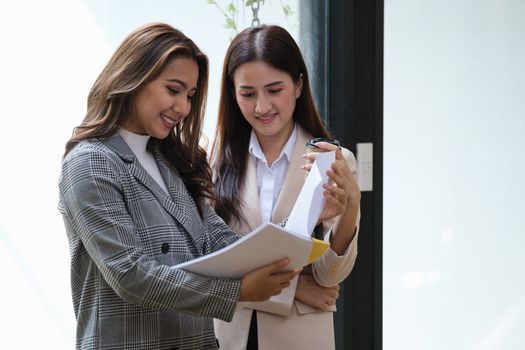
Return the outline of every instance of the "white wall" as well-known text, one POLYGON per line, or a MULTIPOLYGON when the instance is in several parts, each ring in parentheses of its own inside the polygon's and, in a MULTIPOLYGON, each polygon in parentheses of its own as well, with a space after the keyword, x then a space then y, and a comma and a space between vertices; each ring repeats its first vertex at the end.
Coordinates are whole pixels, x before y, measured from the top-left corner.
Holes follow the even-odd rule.
MULTIPOLYGON (((50 0, 0 1, 0 108, 1 112, 0 161, 0 266, 0 349, 48 348, 55 349, 70 349, 74 347, 75 324, 69 282, 69 249, 62 221, 57 209, 60 162, 64 146, 74 127, 80 123, 85 113, 87 94, 100 71, 124 36, 138 26, 150 21, 164 21, 180 29, 193 39, 210 58, 210 87, 205 132, 211 136, 214 131, 220 71, 224 54, 229 43, 230 31, 223 28, 224 19, 218 10, 203 0, 163 0, 151 1, 129 0, 50 0)), ((297 38, 297 26, 289 25, 282 14, 281 1, 266 1, 259 14, 261 22, 279 24, 289 29, 297 38)), ((240 23, 250 24, 250 11, 243 18, 241 10, 240 23)), ((283 1, 298 12, 298 1, 283 1)), ((297 14, 289 20, 292 25, 298 20, 297 14)), ((228 1, 217 0, 225 8, 228 1)), ((242 1, 233 1, 241 6, 242 1)))
POLYGON ((525 224, 523 220, 525 213, 525 107, 525 2, 518 0, 400 0, 385 2, 384 121, 384 349, 463 349, 525 349, 525 308, 525 224))

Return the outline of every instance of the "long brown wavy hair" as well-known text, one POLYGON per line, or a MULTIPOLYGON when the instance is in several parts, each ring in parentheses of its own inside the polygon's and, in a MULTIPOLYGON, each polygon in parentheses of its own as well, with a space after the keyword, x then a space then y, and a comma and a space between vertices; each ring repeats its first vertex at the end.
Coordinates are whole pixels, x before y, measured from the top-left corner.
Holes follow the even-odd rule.
POLYGON ((148 148, 159 153, 171 168, 178 172, 195 201, 202 216, 202 201, 206 198, 214 198, 210 168, 208 164, 206 152, 199 144, 201 134, 208 84, 208 60, 194 42, 178 30, 164 23, 150 23, 138 28, 127 36, 117 49, 96 80, 88 96, 86 115, 81 124, 74 129, 72 136, 66 144, 64 157, 79 141, 92 138, 106 138, 116 133, 124 121, 132 112, 134 97, 145 85, 159 76, 168 63, 179 57, 187 57, 195 60, 199 70, 196 93, 193 97, 190 113, 173 129, 165 139, 150 138, 148 148))
POLYGON ((241 194, 243 181, 246 171, 251 126, 244 118, 236 101, 233 77, 236 70, 243 64, 254 61, 263 62, 278 70, 288 73, 296 84, 301 78, 303 83, 301 96, 297 99, 293 117, 294 121, 313 136, 318 137, 330 137, 330 133, 325 128, 312 98, 306 66, 299 48, 290 34, 284 29, 278 26, 261 25, 257 27, 245 29, 234 38, 227 51, 223 66, 218 118, 215 138, 212 150, 215 188, 215 200, 214 205, 216 212, 228 223, 246 221, 241 211, 241 194))

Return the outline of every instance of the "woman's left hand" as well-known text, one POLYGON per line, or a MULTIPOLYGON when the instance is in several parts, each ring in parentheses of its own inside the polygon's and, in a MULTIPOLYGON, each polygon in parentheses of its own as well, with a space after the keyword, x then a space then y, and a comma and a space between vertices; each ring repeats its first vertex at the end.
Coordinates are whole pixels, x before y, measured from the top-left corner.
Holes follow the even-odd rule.
POLYGON ((300 274, 298 280, 296 291, 295 298, 306 304, 324 311, 328 311, 336 302, 339 296, 340 286, 336 285, 332 287, 326 287, 320 286, 312 275, 308 274, 300 274))
MULTIPOLYGON (((322 142, 318 142, 316 146, 327 151, 335 151, 335 162, 333 162, 330 168, 326 173, 330 180, 328 183, 323 185, 326 201, 323 210, 320 215, 319 222, 333 218, 343 213, 349 209, 353 209, 357 210, 359 206, 361 195, 356 179, 352 173, 345 158, 338 146, 322 142)), ((308 153, 304 157, 311 160, 315 159, 315 153, 308 153)), ((312 164, 303 165, 303 168, 308 171, 311 169, 312 164)))

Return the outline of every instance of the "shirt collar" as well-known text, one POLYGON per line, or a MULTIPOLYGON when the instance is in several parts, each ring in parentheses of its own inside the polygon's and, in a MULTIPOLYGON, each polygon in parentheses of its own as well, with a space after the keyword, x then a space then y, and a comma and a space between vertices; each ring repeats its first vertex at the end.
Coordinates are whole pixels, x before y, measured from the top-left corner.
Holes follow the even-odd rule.
POLYGON ((150 137, 149 135, 141 135, 131 132, 125 128, 121 127, 118 132, 131 149, 136 155, 141 155, 147 153, 146 149, 148 141, 150 137))
MULTIPOLYGON (((258 141, 257 137, 254 130, 252 128, 251 133, 249 147, 249 153, 258 160, 260 160, 266 163, 266 159, 258 141)), ((288 139, 280 153, 279 158, 278 156, 277 161, 283 157, 283 155, 286 156, 288 162, 291 158, 293 149, 295 145, 297 138, 297 128, 294 122, 294 127, 292 133, 288 139)))

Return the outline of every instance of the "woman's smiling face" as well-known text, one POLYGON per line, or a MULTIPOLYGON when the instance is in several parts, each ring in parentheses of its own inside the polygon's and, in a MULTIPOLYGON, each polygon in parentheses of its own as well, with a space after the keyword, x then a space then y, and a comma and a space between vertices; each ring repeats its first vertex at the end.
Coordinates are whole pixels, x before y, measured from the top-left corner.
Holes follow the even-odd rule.
POLYGON ((297 99, 300 95, 302 86, 301 81, 296 84, 288 73, 278 70, 263 62, 255 62, 242 63, 235 71, 233 77, 236 101, 244 117, 254 130, 260 142, 264 139, 275 140, 287 139, 293 128, 293 114, 297 99))
POLYGON ((192 98, 196 91, 199 71, 196 61, 190 58, 182 57, 172 59, 157 78, 148 83, 137 92, 134 98, 132 114, 125 120, 122 126, 126 129, 137 134, 147 135, 159 139, 163 139, 167 137, 171 129, 189 114, 191 110, 192 98))

